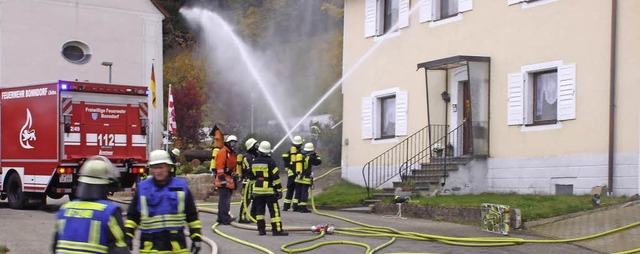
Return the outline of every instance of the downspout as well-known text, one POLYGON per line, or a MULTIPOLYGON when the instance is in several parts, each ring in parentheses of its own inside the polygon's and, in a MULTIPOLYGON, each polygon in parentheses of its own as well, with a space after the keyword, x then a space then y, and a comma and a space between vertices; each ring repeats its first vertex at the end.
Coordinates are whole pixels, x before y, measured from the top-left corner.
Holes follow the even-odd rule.
MULTIPOLYGON (((428 84, 428 70, 425 66, 424 68, 425 74, 425 81, 426 101, 427 115, 428 137, 428 142, 427 146, 429 146, 432 144, 431 139, 431 124, 430 119, 429 94, 428 89, 429 91, 428 84)), ((429 151, 429 155, 430 157, 432 156, 431 152, 431 148, 429 151)))
POLYGON ((611 19, 611 30, 610 61, 610 91, 609 122, 609 129, 608 160, 608 196, 612 196, 613 192, 614 159, 615 130, 615 99, 616 69, 616 55, 617 47, 616 49, 617 29, 617 0, 612 0, 611 19))

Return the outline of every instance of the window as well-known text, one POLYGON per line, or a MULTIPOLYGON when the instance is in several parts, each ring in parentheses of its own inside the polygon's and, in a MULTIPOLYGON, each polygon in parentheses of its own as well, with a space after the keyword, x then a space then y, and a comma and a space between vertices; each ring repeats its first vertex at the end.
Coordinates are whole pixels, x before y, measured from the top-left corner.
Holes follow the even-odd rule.
POLYGON ((395 137, 396 107, 396 100, 395 96, 384 97, 379 99, 381 108, 380 109, 380 128, 381 138, 391 138, 395 137))
POLYGON ((389 32, 394 32, 409 26, 409 0, 365 0, 365 37, 379 36, 389 32))
POLYGON ((372 96, 362 98, 362 139, 388 139, 397 137, 407 135, 407 92, 398 90, 397 88, 383 90, 372 92, 372 96))
POLYGON ((523 66, 520 73, 513 73, 508 76, 508 125, 542 125, 557 124, 559 121, 576 119, 576 105, 575 64, 563 65, 561 61, 554 61, 545 63, 523 66))
POLYGON ((436 21, 449 18, 456 17, 460 13, 472 10, 472 0, 420 0, 419 17, 419 21, 422 23, 430 21, 436 21))
POLYGON ((458 0, 437 0, 435 2, 437 6, 436 16, 436 20, 443 19, 455 16, 458 14, 458 0))
POLYGON ((75 64, 82 64, 87 63, 90 59, 91 55, 89 47, 85 43, 78 41, 68 41, 62 45, 61 49, 61 53, 63 57, 68 61, 75 64))
POLYGON ((393 27, 398 21, 399 14, 398 7, 399 0, 387 0, 383 1, 379 1, 384 4, 384 16, 383 21, 384 25, 383 34, 391 30, 393 27))
POLYGON ((532 74, 533 80, 533 101, 532 99, 533 107, 533 125, 544 124, 553 124, 557 122, 557 70, 549 71, 541 72, 532 74))

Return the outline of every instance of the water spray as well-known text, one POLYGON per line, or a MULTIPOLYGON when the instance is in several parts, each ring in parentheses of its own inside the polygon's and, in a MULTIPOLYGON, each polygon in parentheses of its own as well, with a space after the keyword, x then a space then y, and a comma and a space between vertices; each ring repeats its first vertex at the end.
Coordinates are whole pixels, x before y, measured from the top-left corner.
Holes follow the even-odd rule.
MULTIPOLYGON (((287 137, 291 138, 291 133, 310 115, 314 112, 321 103, 328 98, 330 94, 340 86, 344 80, 352 74, 357 68, 365 60, 385 41, 391 37, 389 31, 393 31, 397 30, 399 26, 399 22, 396 22, 386 33, 379 37, 374 41, 374 45, 359 59, 346 74, 345 74, 337 81, 334 84, 316 103, 285 135, 273 148, 273 151, 277 149, 287 137)), ((411 16, 415 11, 419 9, 419 5, 416 5, 412 8, 411 8, 408 15, 411 16)))
POLYGON ((179 11, 191 22, 197 23, 204 28, 210 29, 211 21, 220 24, 224 32, 228 34, 240 54, 242 61, 249 71, 253 79, 257 84, 272 110, 275 114, 283 129, 287 132, 288 137, 293 130, 288 128, 285 120, 276 106, 277 105, 271 95, 267 92, 265 82, 264 84, 264 79, 253 64, 251 64, 253 59, 246 46, 238 36, 234 33, 232 28, 224 19, 214 12, 205 9, 193 7, 187 9, 183 8, 179 11))

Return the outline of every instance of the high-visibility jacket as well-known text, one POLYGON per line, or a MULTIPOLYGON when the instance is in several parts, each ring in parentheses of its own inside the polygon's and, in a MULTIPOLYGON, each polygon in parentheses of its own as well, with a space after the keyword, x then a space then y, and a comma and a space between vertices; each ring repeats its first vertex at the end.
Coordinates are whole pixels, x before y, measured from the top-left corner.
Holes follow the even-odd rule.
POLYGON ((287 177, 295 176, 301 172, 295 170, 295 165, 298 161, 297 156, 300 153, 302 145, 292 145, 288 152, 286 152, 282 154, 282 158, 284 163, 285 170, 287 173, 287 177))
POLYGON ((303 153, 302 156, 302 162, 301 162, 303 170, 302 171, 295 180, 296 183, 311 185, 312 183, 312 166, 317 166, 321 164, 322 162, 321 156, 314 152, 310 153, 303 153))
POLYGON ((242 162, 242 168, 241 173, 243 181, 243 183, 247 183, 250 182, 249 176, 250 174, 251 168, 251 164, 257 156, 258 154, 257 150, 254 148, 255 149, 250 149, 244 156, 242 162))
POLYGON ((109 249, 111 242, 115 242, 115 247, 121 249, 120 252, 128 252, 128 248, 124 240, 124 233, 122 222, 115 217, 120 215, 120 207, 104 200, 92 201, 82 201, 78 200, 69 202, 63 205, 57 213, 56 232, 56 238, 54 242, 55 253, 114 253, 117 251, 109 249))
POLYGON ((250 166, 251 170, 249 177, 252 182, 253 190, 253 194, 257 196, 271 195, 275 195, 280 192, 282 192, 282 187, 278 168, 274 160, 269 155, 260 153, 253 161, 250 166))
POLYGON ((150 179, 140 182, 137 189, 139 198, 137 205, 137 210, 140 214, 140 221, 139 226, 142 233, 152 233, 167 230, 181 230, 186 226, 185 200, 189 192, 186 181, 179 178, 172 178, 166 186, 158 187, 154 184, 152 177, 150 179))
POLYGON ((234 176, 236 169, 237 161, 236 154, 232 151, 226 146, 220 150, 216 156, 215 163, 216 174, 215 181, 215 186, 219 188, 224 188, 235 189, 234 176))
MULTIPOLYGON (((129 206, 125 226, 128 235, 132 237, 135 229, 140 228, 141 232, 150 234, 169 231, 181 231, 185 226, 189 226, 190 237, 192 240, 201 241, 201 225, 195 203, 185 180, 172 177, 167 184, 160 186, 156 185, 153 176, 143 181, 139 182, 134 197, 129 206)), ((166 242, 174 241, 169 234, 160 233, 166 242)))

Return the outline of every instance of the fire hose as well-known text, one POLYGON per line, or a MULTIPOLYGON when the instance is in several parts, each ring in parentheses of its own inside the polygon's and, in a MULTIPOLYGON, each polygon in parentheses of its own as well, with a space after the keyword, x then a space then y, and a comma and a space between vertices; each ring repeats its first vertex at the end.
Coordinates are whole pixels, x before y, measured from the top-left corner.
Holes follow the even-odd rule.
MULTIPOLYGON (((312 210, 315 214, 340 220, 361 226, 353 228, 334 228, 328 225, 319 225, 311 227, 283 227, 283 230, 290 231, 311 231, 319 233, 319 234, 309 238, 296 241, 282 245, 280 250, 287 253, 296 253, 309 251, 326 245, 341 244, 360 246, 366 249, 365 253, 375 253, 394 243, 398 238, 421 241, 436 241, 447 244, 459 246, 472 247, 491 247, 510 246, 528 243, 564 243, 582 241, 599 237, 634 227, 639 226, 640 222, 633 223, 622 227, 587 236, 565 239, 539 240, 531 239, 495 237, 453 237, 434 235, 415 232, 400 231, 389 227, 374 226, 339 216, 321 212, 316 209, 313 194, 312 188, 310 192, 311 206, 312 210), (336 240, 332 241, 326 241, 302 248, 292 249, 290 247, 297 245, 314 241, 322 238, 327 234, 332 233, 360 237, 388 237, 390 240, 372 249, 369 245, 361 242, 336 240)), ((213 232, 233 241, 255 249, 265 253, 274 253, 262 246, 233 237, 224 233, 217 228, 219 224, 215 223, 212 227, 213 232)), ((231 225, 237 228, 257 231, 257 226, 248 225, 232 222, 231 225)), ((204 204, 200 204, 197 209, 202 212, 217 214, 217 209, 203 208, 204 204)), ((255 223, 257 221, 251 215, 246 206, 246 202, 240 202, 243 206, 248 219, 255 223)), ((336 167, 315 179, 318 180, 341 167, 336 167)), ((639 252, 640 248, 619 252, 621 254, 639 252)), ((212 249, 212 253, 217 253, 217 245, 211 240, 212 249)), ((247 191, 247 187, 242 191, 247 191)))

